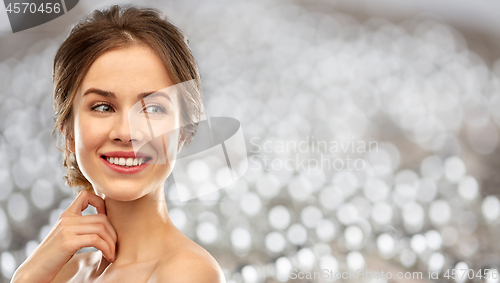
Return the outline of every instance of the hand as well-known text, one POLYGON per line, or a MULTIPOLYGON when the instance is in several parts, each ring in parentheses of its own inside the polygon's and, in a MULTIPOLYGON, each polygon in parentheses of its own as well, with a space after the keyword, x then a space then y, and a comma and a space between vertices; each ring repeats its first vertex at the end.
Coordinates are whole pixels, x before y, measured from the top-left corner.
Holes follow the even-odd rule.
POLYGON ((104 200, 98 196, 87 191, 83 190, 66 210, 61 215, 49 234, 30 256, 18 269, 13 278, 19 277, 30 279, 29 282, 50 282, 54 279, 64 266, 75 254, 80 249, 84 247, 94 247, 102 252, 106 259, 112 263, 115 259, 115 249, 117 238, 116 232, 109 221, 106 214, 104 200), (86 209, 89 204, 95 207, 98 213, 97 215, 82 215, 82 211, 86 209))

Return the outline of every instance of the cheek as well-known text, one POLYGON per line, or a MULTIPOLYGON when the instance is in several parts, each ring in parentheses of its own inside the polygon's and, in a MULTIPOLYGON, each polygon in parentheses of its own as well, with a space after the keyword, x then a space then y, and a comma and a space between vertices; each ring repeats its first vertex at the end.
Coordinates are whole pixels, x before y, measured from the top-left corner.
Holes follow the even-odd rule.
POLYGON ((179 130, 174 130, 176 131, 171 131, 155 138, 150 143, 157 153, 158 155, 158 164, 165 164, 165 157, 168 164, 172 164, 175 159, 177 155, 178 142, 179 138, 179 130))
POLYGON ((102 145, 107 136, 105 131, 106 127, 103 123, 96 123, 95 119, 83 119, 76 119, 75 124, 75 138, 76 154, 82 159, 89 157, 88 154, 90 154, 94 151, 98 149, 100 145, 102 145))

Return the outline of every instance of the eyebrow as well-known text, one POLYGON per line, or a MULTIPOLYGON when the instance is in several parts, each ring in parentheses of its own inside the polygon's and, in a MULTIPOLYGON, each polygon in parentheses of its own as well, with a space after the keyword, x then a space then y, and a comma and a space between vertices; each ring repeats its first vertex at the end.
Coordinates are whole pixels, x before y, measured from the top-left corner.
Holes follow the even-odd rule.
MULTIPOLYGON (((116 95, 113 92, 96 88, 89 88, 84 92, 82 96, 85 96, 86 94, 93 93, 97 94, 104 97, 112 98, 116 99, 116 95)), ((148 96, 154 94, 154 96, 162 96, 166 98, 171 102, 170 96, 165 93, 160 91, 152 91, 150 92, 143 92, 138 94, 137 99, 139 100, 143 99, 148 96)))

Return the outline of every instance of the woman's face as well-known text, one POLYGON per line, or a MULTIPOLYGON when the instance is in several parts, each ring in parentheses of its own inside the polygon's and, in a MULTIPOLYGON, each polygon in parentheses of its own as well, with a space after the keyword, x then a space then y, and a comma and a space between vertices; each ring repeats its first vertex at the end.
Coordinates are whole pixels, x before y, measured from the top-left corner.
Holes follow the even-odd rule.
POLYGON ((163 186, 174 165, 176 156, 182 145, 179 141, 179 105, 176 93, 165 89, 173 84, 159 57, 149 47, 135 46, 108 51, 96 59, 85 76, 81 85, 77 91, 73 106, 74 128, 74 142, 70 146, 75 153, 80 170, 93 186, 96 194, 118 200, 127 201, 137 199, 163 186), (139 155, 134 153, 140 146, 139 155), (164 95, 158 95, 161 89, 164 95))

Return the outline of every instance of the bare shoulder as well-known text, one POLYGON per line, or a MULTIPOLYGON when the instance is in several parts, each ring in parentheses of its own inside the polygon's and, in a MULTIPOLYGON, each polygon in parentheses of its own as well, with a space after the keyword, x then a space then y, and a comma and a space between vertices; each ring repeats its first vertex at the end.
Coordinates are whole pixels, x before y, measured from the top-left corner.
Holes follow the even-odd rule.
POLYGON ((225 277, 219 265, 213 257, 204 249, 196 244, 194 244, 176 252, 175 254, 168 258, 159 261, 148 283, 163 282, 167 283, 171 282, 180 283, 190 283, 194 282, 205 283, 225 283, 225 277))
POLYGON ((86 266, 90 266, 92 261, 96 257, 97 252, 86 252, 82 253, 76 254, 66 263, 58 274, 53 280, 52 283, 65 282, 73 278, 78 274, 82 267, 86 266))

